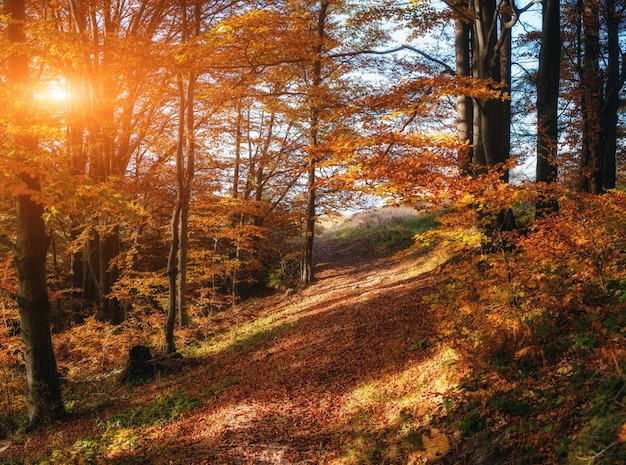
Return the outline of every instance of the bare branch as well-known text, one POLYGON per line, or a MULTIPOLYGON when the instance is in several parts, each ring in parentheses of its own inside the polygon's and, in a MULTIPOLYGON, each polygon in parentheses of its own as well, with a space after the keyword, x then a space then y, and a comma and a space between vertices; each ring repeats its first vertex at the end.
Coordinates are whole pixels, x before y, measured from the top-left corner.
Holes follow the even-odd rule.
POLYGON ((446 63, 419 49, 407 44, 403 44, 395 48, 386 50, 372 50, 370 49, 327 55, 331 58, 339 58, 349 56, 354 56, 367 54, 374 55, 384 55, 396 53, 405 50, 411 51, 445 68, 446 72, 455 75, 455 70, 446 63))

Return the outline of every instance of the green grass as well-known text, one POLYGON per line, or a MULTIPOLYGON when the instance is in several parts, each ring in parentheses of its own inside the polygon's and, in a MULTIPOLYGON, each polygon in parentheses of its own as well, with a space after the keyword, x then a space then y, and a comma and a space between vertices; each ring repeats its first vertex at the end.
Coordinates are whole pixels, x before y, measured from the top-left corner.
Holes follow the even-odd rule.
POLYGON ((374 215, 364 219, 356 224, 348 223, 334 230, 327 233, 330 240, 336 242, 341 246, 357 245, 364 250, 391 251, 411 244, 415 236, 436 228, 439 224, 434 215, 412 216, 394 216, 383 218, 374 215))
POLYGON ((145 427, 168 422, 177 418, 187 411, 191 410, 198 404, 198 400, 182 391, 178 391, 169 395, 156 398, 146 404, 140 405, 114 415, 102 424, 102 428, 106 429, 122 427, 128 428, 133 427, 145 427))
POLYGON ((237 338, 233 343, 230 348, 233 352, 239 352, 252 351, 259 348, 270 341, 284 333, 293 326, 289 323, 284 323, 277 326, 269 327, 262 327, 253 332, 242 337, 237 338))
POLYGON ((293 306, 288 306, 281 311, 257 317, 248 321, 232 326, 226 331, 215 335, 209 338, 201 344, 197 345, 190 344, 183 353, 185 357, 200 357, 228 352, 242 352, 255 350, 294 327, 298 319, 297 308, 293 306))
POLYGON ((626 444, 618 439, 619 430, 626 424, 626 418, 624 405, 626 398, 626 375, 606 377, 600 380, 590 396, 590 406, 583 410, 583 416, 585 427, 577 433, 571 446, 568 455, 569 463, 576 464, 583 464, 592 463, 597 465, 623 463, 626 456, 626 444))

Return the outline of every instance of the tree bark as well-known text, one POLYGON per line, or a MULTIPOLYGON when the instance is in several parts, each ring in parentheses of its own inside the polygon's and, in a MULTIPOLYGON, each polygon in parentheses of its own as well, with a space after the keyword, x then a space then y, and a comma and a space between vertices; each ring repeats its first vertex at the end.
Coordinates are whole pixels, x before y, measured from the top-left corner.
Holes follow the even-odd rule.
POLYGON ((242 136, 243 138, 242 129, 243 120, 242 105, 240 101, 237 104, 236 130, 235 139, 235 159, 233 167, 232 199, 237 199, 239 196, 239 182, 241 166, 241 156, 242 136))
MULTIPOLYGON (((475 77, 481 80, 491 80, 502 85, 502 90, 508 92, 510 88, 511 70, 511 40, 510 27, 506 24, 511 20, 510 15, 502 10, 503 4, 494 0, 473 0, 474 16, 472 25, 473 43, 473 72, 475 77)), ((510 125, 511 115, 510 100, 492 99, 475 100, 474 125, 474 161, 480 167, 501 169, 500 166, 509 160, 510 152, 510 125)), ((489 228, 500 230, 513 230, 516 226, 512 210, 498 212, 495 222, 489 228)), ((504 182, 508 182, 508 169, 503 169, 502 178, 504 182)))
MULTIPOLYGON (((20 313, 20 330, 27 375, 28 393, 28 415, 31 426, 50 421, 64 414, 59 378, 51 339, 49 319, 50 315, 50 305, 47 288, 46 271, 46 257, 50 242, 45 230, 45 224, 43 218, 44 206, 32 197, 41 191, 39 181, 32 173, 22 172, 18 176, 24 185, 24 191, 16 196, 17 231, 14 258, 18 279, 17 301, 20 313)), ((14 54, 6 61, 7 84, 16 94, 16 101, 29 101, 28 94, 23 89, 28 80, 28 56, 21 54, 14 54)), ((23 26, 25 19, 25 0, 4 0, 4 13, 12 18, 5 30, 7 38, 12 43, 24 42, 23 26)), ((15 143, 16 152, 26 165, 29 155, 37 149, 37 142, 33 136, 16 136, 15 143)))
MULTIPOLYGON (((28 399, 28 415, 31 425, 48 422, 59 417, 64 413, 60 385, 52 343, 49 323, 50 305, 47 291, 46 270, 46 256, 50 241, 46 234, 43 218, 43 205, 34 201, 29 194, 17 195, 17 234, 14 258, 18 277, 18 288, 17 299, 20 311, 20 330, 26 367, 29 392, 28 399)), ((32 192, 40 191, 38 181, 24 173, 20 178, 32 192)))
MULTIPOLYGON (((457 123, 457 136, 460 142, 467 145, 462 146, 458 151, 458 163, 460 168, 468 170, 472 161, 472 153, 471 144, 473 137, 473 106, 471 97, 464 95, 458 95, 456 101, 457 123)), ((467 77, 471 76, 471 67, 470 36, 471 28, 469 22, 464 18, 459 16, 455 20, 455 45, 456 67, 456 75, 460 77, 467 77)))
MULTIPOLYGON (((166 349, 168 353, 176 352, 174 337, 174 327, 177 314, 180 325, 188 325, 188 315, 186 307, 188 240, 188 222, 190 198, 195 166, 195 138, 194 97, 197 72, 189 71, 185 79, 179 74, 177 78, 179 104, 178 115, 178 132, 176 154, 177 201, 173 211, 171 223, 171 240, 168 260, 169 306, 165 329, 166 349)), ((183 0, 180 7, 182 31, 181 42, 185 42, 191 37, 197 37, 200 31, 201 5, 198 1, 194 5, 192 22, 188 21, 187 2, 183 0)))
MULTIPOLYGON (((560 33, 560 0, 544 0, 543 4, 542 27, 542 32, 537 83, 537 151, 536 182, 555 183, 558 175, 557 161, 558 133, 558 101, 559 97, 561 42, 560 33)), ((541 217, 552 212, 557 212, 558 204, 556 200, 549 198, 536 202, 536 216, 541 217)))
POLYGON ((583 49, 581 76, 581 108, 583 121, 582 136, 582 151, 580 164, 581 172, 581 190, 596 194, 602 193, 602 172, 601 135, 603 128, 601 117, 602 81, 599 70, 600 50, 600 37, 599 0, 580 0, 579 5, 583 31, 582 45, 583 49))
MULTIPOLYGON (((510 35, 507 30, 503 30, 501 34, 507 34, 508 38, 498 48, 498 14, 495 0, 476 0, 474 4, 475 8, 475 17, 473 31, 474 39, 474 65, 475 77, 482 80, 491 79, 506 86, 503 90, 508 91, 507 81, 510 74, 510 35)), ((510 103, 494 98, 485 100, 477 100, 476 104, 480 117, 479 123, 480 139, 487 167, 494 167, 508 160, 509 156, 510 110, 510 103)))
POLYGON ((313 255, 315 233, 316 211, 316 173, 318 161, 320 112, 320 95, 322 80, 322 55, 329 4, 327 0, 320 0, 317 24, 317 43, 313 46, 314 57, 312 64, 312 84, 309 98, 312 99, 310 113, 310 138, 309 142, 311 151, 309 157, 307 207, 306 211, 305 250, 301 281, 305 286, 314 280, 313 255))
POLYGON ((605 15, 607 26, 607 68, 603 107, 604 134, 602 159, 603 157, 602 171, 603 189, 614 189, 616 185, 616 164, 618 113, 620 102, 619 96, 621 90, 624 86, 626 78, 626 53, 621 54, 619 42, 619 33, 624 21, 624 7, 618 8, 617 0, 605 0, 606 11, 605 15))
POLYGON ((110 294, 119 277, 119 267, 113 262, 120 252, 120 244, 119 227, 117 224, 110 229, 106 223, 107 219, 102 215, 99 220, 100 224, 99 240, 98 245, 98 280, 99 290, 98 299, 99 303, 97 319, 101 321, 106 321, 116 325, 124 321, 125 317, 122 307, 118 299, 110 294))
POLYGON ((177 263, 177 255, 179 247, 179 223, 181 204, 177 201, 173 211, 170 225, 171 229, 170 251, 169 251, 167 271, 169 290, 169 302, 168 311, 164 328, 164 333, 167 353, 172 353, 176 352, 174 332, 176 317, 177 296, 176 292, 177 288, 177 278, 178 274, 177 263))
POLYGON ((579 17, 579 58, 581 94, 580 108, 583 122, 582 135, 582 145, 580 163, 580 189, 591 193, 598 194, 615 187, 618 113, 620 103, 619 94, 624 85, 626 77, 626 54, 621 55, 619 44, 619 32, 624 20, 624 13, 615 0, 578 0, 579 17), (600 32, 606 25, 606 43, 602 43, 600 32), (606 69, 600 69, 600 61, 606 61, 606 69), (606 56, 601 52, 606 48, 606 56), (600 23, 603 18, 606 24, 600 23))
POLYGON ((171 222, 171 237, 167 271, 169 287, 169 305, 165 328, 166 352, 171 353, 176 352, 174 336, 174 328, 176 320, 178 302, 178 287, 177 283, 180 271, 178 268, 179 264, 181 222, 180 224, 181 213, 185 202, 184 197, 184 156, 185 140, 186 98, 185 88, 182 77, 178 75, 179 109, 178 132, 176 155, 177 198, 173 210, 171 222))
POLYGON ((187 279, 188 245, 189 234, 188 230, 189 210, 192 186, 195 168, 195 144, 194 131, 195 127, 194 108, 194 98, 196 73, 189 73, 187 84, 185 99, 185 109, 186 113, 184 137, 186 160, 183 162, 182 177, 179 181, 179 188, 182 193, 181 199, 182 201, 179 223, 179 250, 178 257, 179 261, 178 266, 179 273, 178 286, 178 311, 179 323, 182 327, 188 325, 189 321, 186 298, 187 292, 187 279))

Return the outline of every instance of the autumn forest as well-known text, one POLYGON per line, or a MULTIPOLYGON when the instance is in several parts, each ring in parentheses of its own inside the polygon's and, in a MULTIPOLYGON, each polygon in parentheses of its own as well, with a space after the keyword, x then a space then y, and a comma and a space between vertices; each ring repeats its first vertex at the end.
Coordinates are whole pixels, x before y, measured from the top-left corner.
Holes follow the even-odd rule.
POLYGON ((2 0, 0 70, 0 464, 30 464, 622 464, 626 463, 626 2, 617 0, 106 0, 2 0))

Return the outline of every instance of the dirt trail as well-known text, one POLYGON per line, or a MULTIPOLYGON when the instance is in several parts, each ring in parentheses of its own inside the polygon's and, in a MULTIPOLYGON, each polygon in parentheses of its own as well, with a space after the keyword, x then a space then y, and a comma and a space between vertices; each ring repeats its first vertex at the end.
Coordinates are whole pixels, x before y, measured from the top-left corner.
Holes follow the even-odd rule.
MULTIPOLYGON (((200 401, 197 406, 175 421, 149 427, 105 434, 132 434, 132 447, 125 443, 106 457, 80 458, 74 463, 115 464, 210 464, 214 465, 247 464, 342 464, 347 455, 354 455, 355 429, 364 414, 354 407, 355 395, 369 383, 395 376, 427 356, 409 348, 436 333, 432 317, 421 299, 424 288, 433 285, 433 278, 418 272, 416 266, 427 257, 402 260, 334 246, 322 240, 317 247, 316 282, 291 297, 272 296, 252 301, 208 317, 214 337, 228 335, 233 328, 250 327, 260 321, 269 322, 254 333, 246 334, 219 351, 198 359, 186 359, 183 370, 137 389, 129 396, 100 411, 86 411, 56 425, 49 430, 0 443, 3 451, 15 457, 31 457, 51 454, 50 447, 75 451, 80 438, 106 437, 99 424, 112 414, 177 391, 200 401)), ((109 441, 122 441, 117 437, 107 437, 109 441)), ((364 461, 356 454, 357 464, 364 461)))
POLYGON ((406 277, 410 266, 390 258, 373 258, 340 250, 322 242, 317 251, 318 262, 316 282, 300 293, 277 304, 271 311, 279 311, 290 305, 296 318, 285 330, 260 346, 235 353, 223 353, 207 361, 202 370, 192 376, 208 385, 223 379, 236 379, 237 383, 189 417, 162 429, 157 437, 163 451, 144 458, 149 463, 186 464, 311 464, 330 463, 346 454, 346 443, 351 440, 350 431, 355 419, 348 406, 351 392, 369 381, 403 369, 408 360, 407 347, 430 332, 430 322, 419 298, 419 288, 429 283, 415 277, 406 277))

